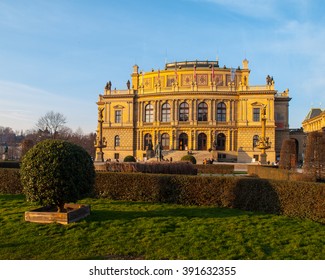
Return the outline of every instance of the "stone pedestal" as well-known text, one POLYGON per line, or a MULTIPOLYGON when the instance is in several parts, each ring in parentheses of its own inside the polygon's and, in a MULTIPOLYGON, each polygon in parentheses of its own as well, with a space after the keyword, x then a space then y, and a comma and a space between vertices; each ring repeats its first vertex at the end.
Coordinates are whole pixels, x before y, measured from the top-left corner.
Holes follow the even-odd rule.
POLYGON ((146 154, 147 159, 149 159, 155 157, 155 154, 153 150, 148 150, 147 149, 146 154))
POLYGON ((260 156, 261 160, 260 159, 261 164, 267 164, 267 154, 266 153, 262 153, 260 156))
POLYGON ((104 153, 102 152, 97 152, 97 154, 96 161, 100 162, 104 162, 104 153))
POLYGON ((218 159, 218 152, 216 150, 212 150, 211 153, 213 159, 217 161, 218 159))

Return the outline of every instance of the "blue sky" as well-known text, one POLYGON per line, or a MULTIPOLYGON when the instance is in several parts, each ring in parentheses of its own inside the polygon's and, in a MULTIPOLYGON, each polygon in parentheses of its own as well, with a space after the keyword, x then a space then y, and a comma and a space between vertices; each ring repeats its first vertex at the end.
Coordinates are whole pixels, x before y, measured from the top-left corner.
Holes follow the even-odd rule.
POLYGON ((97 113, 96 102, 107 81, 111 80, 113 88, 125 89, 134 64, 138 64, 141 70, 163 69, 165 62, 188 60, 215 60, 218 56, 220 65, 230 67, 241 66, 244 58, 248 58, 251 71, 250 85, 265 85, 265 77, 269 74, 274 77, 276 90, 283 91, 288 87, 292 98, 290 105, 290 127, 295 128, 300 126, 311 107, 322 107, 325 102, 325 2, 320 0, 245 0, 136 0, 57 0, 53 1, 37 0, 0 0, 0 126, 8 126, 16 130, 25 130, 34 128, 39 117, 52 110, 64 114, 67 118, 67 126, 75 130, 80 127, 85 133, 95 132, 97 124, 97 113))

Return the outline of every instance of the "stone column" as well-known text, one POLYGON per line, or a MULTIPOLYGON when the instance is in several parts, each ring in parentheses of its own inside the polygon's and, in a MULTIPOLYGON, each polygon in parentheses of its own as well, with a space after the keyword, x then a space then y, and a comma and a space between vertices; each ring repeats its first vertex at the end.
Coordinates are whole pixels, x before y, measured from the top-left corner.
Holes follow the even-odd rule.
POLYGON ((194 114, 193 115, 194 119, 193 119, 195 124, 197 124, 197 106, 198 100, 196 99, 194 99, 194 114))
POLYGON ((176 100, 175 103, 175 120, 176 124, 178 124, 178 120, 179 108, 179 100, 176 100))
POLYGON ((231 121, 230 110, 231 112, 230 108, 231 104, 230 101, 227 101, 226 104, 226 122, 230 122, 231 121))
POLYGON ((191 126, 193 123, 194 118, 193 114, 193 99, 189 101, 189 119, 191 126))
POLYGON ((213 113, 214 115, 213 111, 214 113, 213 103, 213 99, 210 99, 209 106, 211 108, 208 108, 209 112, 208 110, 208 115, 209 117, 208 118, 209 124, 212 124, 213 120, 213 113))
POLYGON ((174 122, 174 101, 173 100, 168 103, 172 106, 169 107, 171 108, 170 113, 170 121, 172 125, 174 122))

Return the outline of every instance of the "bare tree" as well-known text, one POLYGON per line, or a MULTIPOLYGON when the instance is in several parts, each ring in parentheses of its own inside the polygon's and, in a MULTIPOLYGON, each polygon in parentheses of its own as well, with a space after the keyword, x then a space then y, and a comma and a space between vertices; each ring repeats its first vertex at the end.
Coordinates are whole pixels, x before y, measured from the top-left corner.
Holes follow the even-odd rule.
POLYGON ((66 117, 62 114, 51 111, 49 112, 48 112, 37 121, 36 127, 42 132, 49 133, 49 135, 53 138, 57 138, 58 134, 65 128, 64 124, 66 123, 66 117))

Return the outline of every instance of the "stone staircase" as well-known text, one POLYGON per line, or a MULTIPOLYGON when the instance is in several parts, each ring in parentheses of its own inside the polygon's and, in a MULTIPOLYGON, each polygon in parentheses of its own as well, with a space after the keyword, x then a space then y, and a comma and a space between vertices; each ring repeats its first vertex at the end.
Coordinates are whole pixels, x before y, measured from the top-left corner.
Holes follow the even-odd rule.
MULTIPOLYGON (((173 162, 178 161, 180 161, 182 157, 188 154, 188 151, 170 150, 164 150, 163 153, 162 153, 165 160, 172 158, 172 160, 173 162)), ((211 153, 208 151, 192 151, 192 155, 195 157, 198 164, 202 164, 203 160, 206 158, 208 159, 212 157, 211 153)), ((148 160, 149 162, 154 161, 156 161, 156 158, 152 158, 148 160)))

